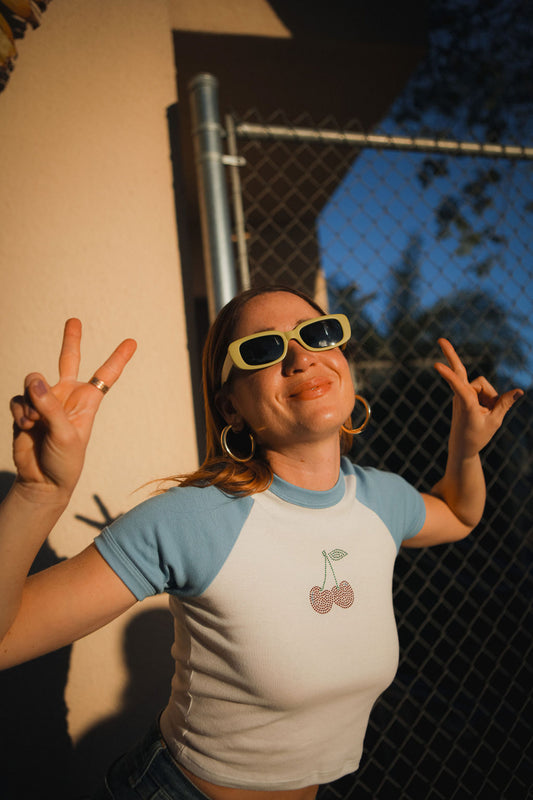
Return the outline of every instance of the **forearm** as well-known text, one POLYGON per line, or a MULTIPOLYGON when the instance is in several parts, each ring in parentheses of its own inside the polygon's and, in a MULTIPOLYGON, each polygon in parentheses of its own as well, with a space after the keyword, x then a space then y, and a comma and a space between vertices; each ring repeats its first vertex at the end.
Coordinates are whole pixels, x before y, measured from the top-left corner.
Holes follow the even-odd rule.
POLYGON ((8 495, 0 506, 0 585, 1 589, 0 610, 0 641, 4 637, 17 615, 26 578, 36 555, 66 507, 68 499, 65 495, 47 487, 42 487, 32 490, 15 482, 8 495))
POLYGON ((431 494, 443 500, 458 520, 468 528, 472 529, 478 524, 482 516, 486 499, 486 485, 479 453, 473 454, 466 453, 460 443, 454 442, 453 431, 450 440, 447 462, 445 472, 442 478, 431 490, 431 494))

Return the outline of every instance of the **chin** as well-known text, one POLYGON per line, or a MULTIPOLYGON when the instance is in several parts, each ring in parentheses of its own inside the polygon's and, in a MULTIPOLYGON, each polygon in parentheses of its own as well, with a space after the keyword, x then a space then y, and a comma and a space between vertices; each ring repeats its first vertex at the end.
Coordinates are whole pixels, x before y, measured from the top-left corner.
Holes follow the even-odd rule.
POLYGON ((314 433, 318 435, 338 435, 341 425, 345 422, 349 414, 342 420, 339 420, 337 412, 336 414, 318 419, 316 414, 313 416, 309 423, 308 428, 314 433))

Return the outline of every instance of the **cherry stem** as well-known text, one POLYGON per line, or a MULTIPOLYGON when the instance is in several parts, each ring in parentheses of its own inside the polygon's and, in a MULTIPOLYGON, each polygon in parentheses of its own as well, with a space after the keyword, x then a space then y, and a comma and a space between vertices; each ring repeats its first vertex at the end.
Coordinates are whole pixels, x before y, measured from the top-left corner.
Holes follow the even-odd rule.
POLYGON ((328 563, 331 570, 337 589, 339 586, 333 567, 326 551, 323 549, 322 553, 325 559, 325 572, 324 581, 321 588, 321 592, 324 589, 327 577, 327 569, 328 563))

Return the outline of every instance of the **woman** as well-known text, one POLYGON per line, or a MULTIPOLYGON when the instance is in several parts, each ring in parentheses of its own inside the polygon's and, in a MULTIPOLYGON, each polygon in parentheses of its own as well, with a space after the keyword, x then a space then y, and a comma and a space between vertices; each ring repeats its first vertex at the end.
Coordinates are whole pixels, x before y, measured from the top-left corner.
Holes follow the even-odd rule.
POLYGON ((393 564, 399 546, 420 547, 464 538, 480 520, 486 493, 479 455, 521 393, 520 389, 499 396, 483 377, 471 382, 450 342, 439 340, 449 365, 434 365, 455 394, 445 475, 429 494, 420 494, 398 476, 353 466, 342 454, 351 440, 350 421, 355 391, 342 349, 349 336, 349 322, 341 315, 328 316, 305 295, 279 286, 240 294, 221 311, 209 334, 203 356, 208 456, 200 469, 117 520, 77 557, 25 579, 33 558, 67 504, 79 476, 94 417, 105 392, 117 380, 135 348, 133 340, 122 342, 89 383, 78 382, 81 328, 78 320, 67 321, 60 358, 60 380, 53 388, 36 372, 25 379, 25 394, 12 400, 17 480, 0 510, 1 667, 11 666, 71 642, 106 624, 147 595, 167 591, 174 620, 176 673, 168 706, 141 744, 111 767, 100 798, 179 797, 219 800, 312 800, 319 785, 357 769, 371 706, 394 677, 398 648, 391 594, 393 564))

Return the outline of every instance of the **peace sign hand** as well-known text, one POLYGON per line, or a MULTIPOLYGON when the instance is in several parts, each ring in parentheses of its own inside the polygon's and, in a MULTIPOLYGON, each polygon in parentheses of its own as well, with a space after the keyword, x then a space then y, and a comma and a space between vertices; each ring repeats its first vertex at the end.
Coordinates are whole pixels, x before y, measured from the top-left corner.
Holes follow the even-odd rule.
POLYGON ((483 377, 479 377, 470 382, 465 367, 449 340, 442 338, 438 342, 448 362, 448 365, 439 362, 434 365, 436 370, 447 382, 454 393, 452 421, 450 443, 462 458, 469 458, 476 455, 485 447, 502 424, 505 416, 515 402, 525 393, 520 389, 512 389, 499 396, 494 387, 483 377))
MULTIPOLYGON (((53 386, 49 386, 41 373, 30 373, 24 381, 25 394, 14 397, 11 401, 11 410, 14 420, 14 437, 13 452, 17 473, 17 484, 27 491, 34 492, 41 496, 44 489, 55 494, 56 489, 67 501, 79 478, 96 413, 104 396, 103 392, 93 384, 78 381, 78 372, 80 363, 81 323, 78 319, 69 319, 65 326, 59 361, 59 381, 53 386)), ((136 342, 129 338, 120 344, 94 375, 108 387, 113 386, 136 349, 136 342)))

